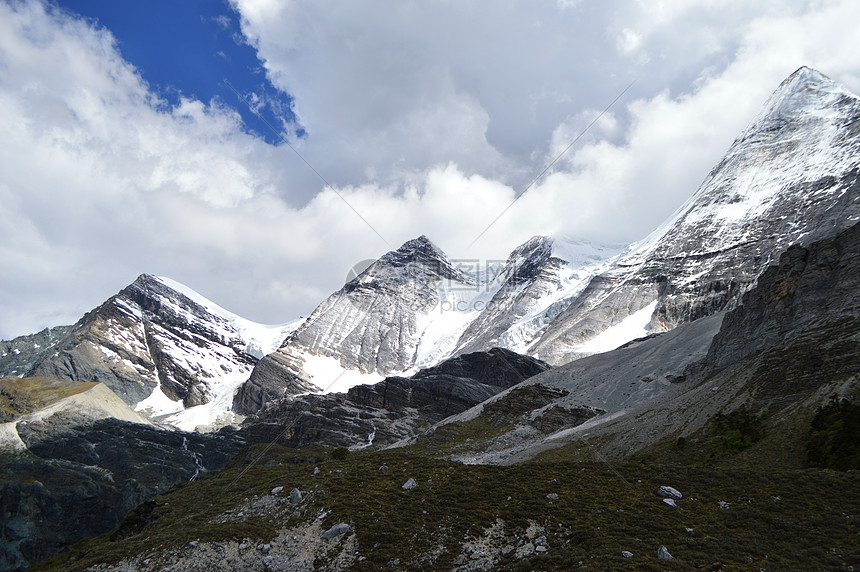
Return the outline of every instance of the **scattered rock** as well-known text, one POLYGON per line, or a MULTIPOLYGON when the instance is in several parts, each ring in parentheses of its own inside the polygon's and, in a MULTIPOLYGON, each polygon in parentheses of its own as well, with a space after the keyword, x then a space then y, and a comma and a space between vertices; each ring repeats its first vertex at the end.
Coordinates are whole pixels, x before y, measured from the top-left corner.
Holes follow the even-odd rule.
POLYGON ((399 566, 401 562, 399 558, 395 559, 393 559, 388 562, 388 566, 390 567, 394 567, 399 566))
POLYGON ((548 550, 549 549, 545 546, 536 546, 535 548, 536 552, 547 552, 548 550))
POLYGON ((191 541, 187 544, 191 547, 197 547, 199 543, 196 539, 195 541, 191 541))
POLYGON ((418 485, 414 478, 409 478, 402 486, 403 491, 404 490, 411 490, 417 487, 418 485))
POLYGON ((673 559, 674 557, 670 554, 668 550, 665 546, 661 546, 657 551, 657 555, 658 559, 669 560, 673 559))
POLYGON ((684 497, 678 490, 672 487, 666 486, 661 486, 656 489, 655 493, 659 496, 663 498, 668 498, 674 500, 680 500, 684 497))
POLYGON ((284 489, 284 487, 283 486, 279 486, 274 488, 273 488, 271 492, 272 495, 276 495, 283 491, 284 489))
POLYGON ((625 550, 621 552, 621 555, 625 558, 632 558, 634 555, 630 552, 625 550))
POLYGON ((724 501, 718 501, 718 504, 720 508, 724 509, 728 509, 731 505, 731 503, 724 501))
POLYGON ((267 554, 270 552, 271 548, 270 544, 261 544, 257 546, 257 550, 261 552, 263 554, 267 554))
POLYGON ((378 470, 381 471, 386 471, 390 468, 386 465, 388 464, 382 464, 379 468, 378 470))
POLYGON ((320 471, 319 467, 315 467, 313 471, 313 475, 317 475, 320 471))
POLYGON ((549 493, 546 498, 549 500, 558 500, 559 496, 557 493, 549 493))
POLYGON ((535 546, 547 546, 547 540, 546 536, 542 535, 538 537, 537 537, 534 542, 535 546))
POLYGON ((350 531, 350 526, 346 523, 338 523, 333 526, 327 530, 322 534, 322 539, 326 540, 342 535, 350 531))
POLYGON ((665 498, 663 499, 662 499, 664 503, 670 506, 678 508, 677 507, 677 505, 674 499, 670 498, 665 498))
POLYGON ((290 500, 293 504, 297 504, 301 502, 302 500, 302 495, 301 491, 294 487, 290 493, 290 500))

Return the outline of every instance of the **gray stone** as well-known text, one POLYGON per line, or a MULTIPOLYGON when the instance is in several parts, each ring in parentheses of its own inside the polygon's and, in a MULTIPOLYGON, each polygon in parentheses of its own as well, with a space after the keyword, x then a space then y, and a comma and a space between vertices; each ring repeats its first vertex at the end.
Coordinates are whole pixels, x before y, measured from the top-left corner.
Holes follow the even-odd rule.
POLYGON ((284 489, 284 487, 283 486, 279 486, 274 488, 273 488, 271 492, 272 495, 276 495, 283 491, 284 489))
POLYGON ((660 547, 657 552, 657 555, 658 559, 669 560, 673 559, 673 557, 665 546, 660 546, 660 547))
POLYGON ((260 544, 257 546, 257 550, 264 554, 268 554, 270 552, 271 548, 270 544, 260 544))
POLYGON ((549 493, 546 498, 549 500, 558 500, 559 496, 557 493, 549 493))
POLYGON ((655 494, 661 497, 676 500, 680 500, 684 497, 678 490, 672 487, 668 486, 661 486, 656 489, 655 494))
POLYGON ((322 539, 326 540, 345 534, 350 531, 350 526, 346 523, 338 523, 333 526, 327 530, 322 534, 322 539))
POLYGON ((297 504, 301 502, 302 500, 302 493, 297 488, 293 488, 291 492, 290 493, 290 500, 293 504, 297 504))
POLYGON ((626 551, 622 551, 621 554, 624 558, 631 558, 634 556, 633 553, 625 550, 626 551))
POLYGON ((410 490, 415 489, 418 485, 414 478, 409 478, 402 486, 403 491, 404 490, 410 490))
POLYGON ((662 499, 664 503, 672 507, 677 507, 677 505, 674 499, 670 498, 666 498, 662 499))

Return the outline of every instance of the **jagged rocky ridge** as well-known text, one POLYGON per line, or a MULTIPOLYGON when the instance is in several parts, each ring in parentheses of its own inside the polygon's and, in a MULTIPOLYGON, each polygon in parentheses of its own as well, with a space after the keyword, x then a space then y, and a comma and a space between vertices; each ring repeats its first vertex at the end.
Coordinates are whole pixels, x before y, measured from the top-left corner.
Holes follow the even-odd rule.
POLYGON ((345 393, 288 397, 269 402, 264 408, 244 421, 240 433, 251 441, 274 442, 293 447, 321 444, 355 447, 390 444, 416 434, 421 428, 463 411, 514 385, 548 369, 543 362, 498 347, 489 351, 466 354, 445 361, 435 366, 423 369, 410 377, 390 376, 378 384, 354 386, 345 393))
POLYGON ((23 376, 34 368, 35 362, 41 358, 66 336, 71 330, 73 326, 61 326, 44 329, 36 334, 21 336, 9 341, 0 341, 0 377, 9 376, 23 376))
POLYGON ((343 368, 379 374, 402 373, 433 365, 450 356, 502 346, 522 353, 525 343, 566 307, 565 297, 581 289, 611 255, 618 251, 614 247, 535 237, 514 251, 503 265, 481 265, 469 268, 470 261, 452 261, 423 235, 388 253, 320 305, 308 319, 287 338, 281 347, 258 363, 248 381, 236 392, 234 410, 245 415, 255 412, 267 401, 295 392, 290 384, 312 380, 320 386, 332 381, 320 375, 316 380, 308 360, 328 356, 343 368))

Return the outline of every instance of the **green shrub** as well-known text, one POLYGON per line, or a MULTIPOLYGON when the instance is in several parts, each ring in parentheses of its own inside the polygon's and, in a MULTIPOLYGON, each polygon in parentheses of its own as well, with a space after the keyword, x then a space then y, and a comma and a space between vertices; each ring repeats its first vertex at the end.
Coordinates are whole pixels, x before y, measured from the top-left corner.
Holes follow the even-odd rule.
POLYGON ((841 470, 860 469, 860 406, 845 399, 840 400, 834 395, 828 405, 819 407, 811 423, 811 434, 807 449, 808 466, 841 470))
POLYGON ((345 460, 349 455, 349 451, 346 447, 341 446, 332 450, 331 455, 333 459, 340 460, 345 460))
POLYGON ((715 432, 722 442, 722 450, 718 455, 728 455, 743 451, 762 438, 763 432, 762 423, 768 413, 764 411, 757 415, 752 413, 743 406, 727 414, 719 413, 714 417, 713 426, 715 432))

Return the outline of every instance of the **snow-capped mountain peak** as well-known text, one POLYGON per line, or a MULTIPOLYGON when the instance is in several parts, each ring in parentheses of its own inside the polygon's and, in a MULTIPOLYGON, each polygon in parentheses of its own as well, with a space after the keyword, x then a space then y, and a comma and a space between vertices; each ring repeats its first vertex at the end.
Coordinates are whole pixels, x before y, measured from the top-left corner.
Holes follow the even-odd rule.
POLYGON ((753 121, 738 139, 743 140, 753 134, 776 136, 780 129, 790 122, 795 121, 803 116, 823 116, 836 117, 839 113, 837 108, 839 101, 846 97, 850 100, 857 98, 853 94, 825 75, 813 69, 803 66, 782 82, 769 98, 753 121))
POLYGON ((270 326, 254 323, 222 308, 188 287, 168 278, 143 274, 127 287, 79 320, 62 338, 33 360, 34 366, 24 375, 45 376, 74 381, 102 382, 129 404, 159 421, 189 430, 232 422, 235 418, 231 410, 233 393, 250 374, 259 356, 272 352, 299 322, 270 326))
POLYGON ((288 335, 302 323, 303 319, 295 320, 281 324, 261 324, 247 319, 225 309, 187 286, 169 278, 144 274, 134 282, 145 284, 150 294, 155 295, 163 288, 168 289, 168 298, 175 300, 185 299, 197 308, 190 314, 207 318, 204 323, 215 325, 223 325, 222 336, 237 336, 243 344, 245 352, 259 359, 278 348, 288 335))
POLYGON ((817 71, 802 67, 778 87, 758 116, 734 143, 693 195, 661 227, 619 259, 612 269, 597 278, 574 305, 554 323, 531 349, 542 359, 556 365, 579 356, 585 343, 620 322, 657 301, 649 326, 654 331, 663 331, 737 304, 742 293, 750 288, 767 265, 793 242, 807 243, 847 228, 860 218, 860 182, 860 132, 854 127, 860 119, 859 98, 817 71))

